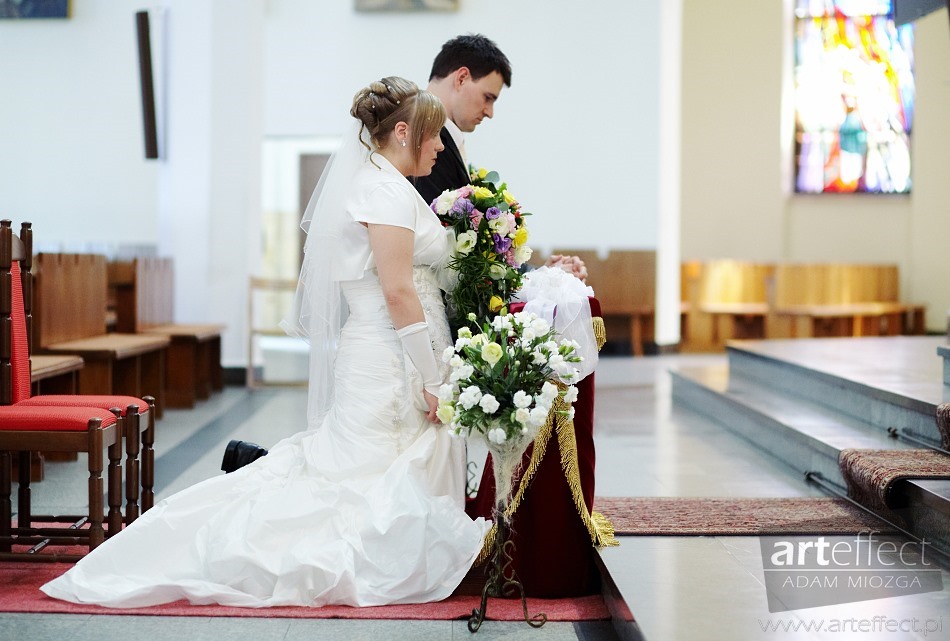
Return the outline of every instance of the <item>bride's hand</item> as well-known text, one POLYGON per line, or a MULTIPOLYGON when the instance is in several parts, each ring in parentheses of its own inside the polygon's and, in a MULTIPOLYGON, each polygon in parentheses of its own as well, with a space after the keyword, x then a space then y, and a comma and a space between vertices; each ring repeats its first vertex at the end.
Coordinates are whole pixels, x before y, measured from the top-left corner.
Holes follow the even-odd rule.
POLYGON ((437 416, 437 410, 439 405, 439 401, 437 397, 431 393, 423 389, 424 399, 429 409, 426 415, 426 419, 433 423, 439 424, 440 422, 437 416))

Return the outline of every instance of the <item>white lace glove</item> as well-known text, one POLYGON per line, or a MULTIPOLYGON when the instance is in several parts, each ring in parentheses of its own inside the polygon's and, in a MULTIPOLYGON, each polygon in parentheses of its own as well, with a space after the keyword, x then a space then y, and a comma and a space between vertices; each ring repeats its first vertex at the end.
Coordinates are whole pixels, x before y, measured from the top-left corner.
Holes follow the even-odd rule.
POLYGON ((442 381, 437 364, 426 322, 418 322, 397 330, 397 334, 401 340, 405 351, 422 377, 424 389, 437 397, 442 381))

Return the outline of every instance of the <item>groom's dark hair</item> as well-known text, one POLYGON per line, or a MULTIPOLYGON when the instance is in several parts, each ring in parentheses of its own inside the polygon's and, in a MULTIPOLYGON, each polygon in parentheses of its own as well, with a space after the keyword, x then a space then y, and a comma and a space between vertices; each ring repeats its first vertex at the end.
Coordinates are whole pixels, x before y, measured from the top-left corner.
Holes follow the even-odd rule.
POLYGON ((479 34, 470 34, 456 37, 446 42, 435 59, 431 70, 429 80, 442 79, 461 67, 467 67, 471 73, 473 79, 477 80, 494 72, 498 72, 502 77, 505 86, 511 87, 511 69, 509 61, 493 41, 479 34))

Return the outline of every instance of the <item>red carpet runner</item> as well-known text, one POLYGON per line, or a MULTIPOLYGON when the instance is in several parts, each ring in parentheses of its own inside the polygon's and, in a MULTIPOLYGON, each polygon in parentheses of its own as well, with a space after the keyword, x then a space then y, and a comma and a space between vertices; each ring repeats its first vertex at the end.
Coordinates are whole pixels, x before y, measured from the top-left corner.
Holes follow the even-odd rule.
MULTIPOLYGON (((458 594, 438 603, 357 608, 342 606, 331 606, 319 608, 297 607, 280 607, 255 609, 218 606, 194 606, 182 601, 154 607, 129 609, 111 609, 90 605, 77 605, 52 599, 39 591, 39 586, 66 571, 71 564, 21 563, 1 563, 0 568, 0 611, 11 612, 128 615, 222 617, 383 619, 390 620, 444 620, 467 619, 480 602, 480 596, 458 594)), ((579 621, 609 619, 609 614, 601 595, 567 599, 528 599, 529 614, 545 613, 550 621, 579 621)), ((520 621, 524 619, 520 600, 508 599, 489 599, 486 619, 498 621, 520 621)), ((467 580, 464 592, 472 592, 472 580, 467 580)))
POLYGON ((624 497, 595 497, 594 508, 604 514, 613 524, 616 535, 657 536, 746 536, 784 534, 848 534, 870 529, 881 531, 885 529, 881 522, 841 499, 820 497, 756 498, 689 498, 655 497, 628 498, 624 497))

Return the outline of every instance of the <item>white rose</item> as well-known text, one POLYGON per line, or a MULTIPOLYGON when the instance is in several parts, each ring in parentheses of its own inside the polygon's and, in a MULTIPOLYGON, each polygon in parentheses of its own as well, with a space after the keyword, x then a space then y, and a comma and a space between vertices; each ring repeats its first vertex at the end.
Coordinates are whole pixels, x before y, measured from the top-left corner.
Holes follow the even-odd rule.
POLYGON ((445 190, 437 199, 436 206, 437 213, 444 216, 452 207, 457 199, 457 195, 456 191, 445 190))
POLYGON ((578 397, 578 389, 574 386, 569 386, 564 396, 564 401, 569 404, 574 403, 578 397))
POLYGON ((471 252, 475 245, 477 240, 477 237, 474 231, 470 230, 458 235, 456 239, 456 251, 460 254, 467 254, 471 252))
POLYGON ((521 245, 520 247, 516 247, 513 254, 514 260, 520 264, 522 264, 530 260, 533 254, 533 250, 529 246, 525 245, 521 245))
POLYGON ((513 397, 513 401, 514 405, 518 408, 526 408, 530 406, 532 401, 533 400, 531 396, 522 390, 520 390, 515 393, 513 397))
POLYGON ((522 333, 522 341, 532 341, 537 338, 537 334, 535 330, 531 327, 526 327, 522 333))
POLYGON ((500 280, 504 278, 507 273, 507 269, 504 265, 497 263, 492 263, 489 268, 489 275, 491 279, 496 280, 500 280))
POLYGON ((464 380, 469 378, 474 372, 474 368, 469 364, 464 364, 453 370, 450 376, 450 381, 453 382, 464 380))
POLYGON ((491 231, 502 236, 508 235, 510 231, 510 222, 506 216, 500 216, 496 218, 488 221, 488 226, 491 231))
POLYGON ((451 347, 446 347, 442 354, 441 358, 444 363, 449 363, 455 355, 455 348, 451 347))
POLYGON ((478 387, 473 385, 464 389, 459 396, 458 403, 466 410, 470 409, 482 399, 482 394, 478 387))
POLYGON ((549 412, 549 408, 541 405, 538 405, 530 411, 529 422, 532 427, 539 427, 545 423, 549 412))
POLYGON ((471 329, 466 326, 464 326, 459 328, 457 332, 457 336, 461 338, 471 338, 472 336, 471 329))
MULTIPOLYGON (((453 368, 461 367, 464 361, 460 355, 455 354, 450 357, 448 364, 453 368)), ((453 348, 448 348, 451 349, 453 348)))
MULTIPOLYGON (((542 336, 546 334, 550 331, 550 325, 545 319, 541 318, 537 318, 531 321, 531 328, 535 331, 538 336, 542 336)), ((554 348, 556 350, 556 343, 554 348)))
POLYGON ((505 432, 501 427, 497 427, 490 430, 487 434, 489 441, 496 444, 502 444, 508 439, 505 432))
POLYGON ((500 406, 500 404, 494 396, 490 394, 485 394, 481 399, 479 403, 480 406, 485 413, 490 415, 496 412, 500 406))
POLYGON ((500 333, 504 330, 505 334, 513 328, 511 316, 497 316, 492 319, 492 327, 500 333))
POLYGON ((446 383, 441 385, 439 389, 438 398, 443 401, 448 401, 452 400, 455 394, 455 387, 452 385, 446 383))
POLYGON ((530 413, 528 409, 524 408, 520 408, 515 411, 514 416, 514 420, 520 424, 525 425, 530 421, 530 413))

